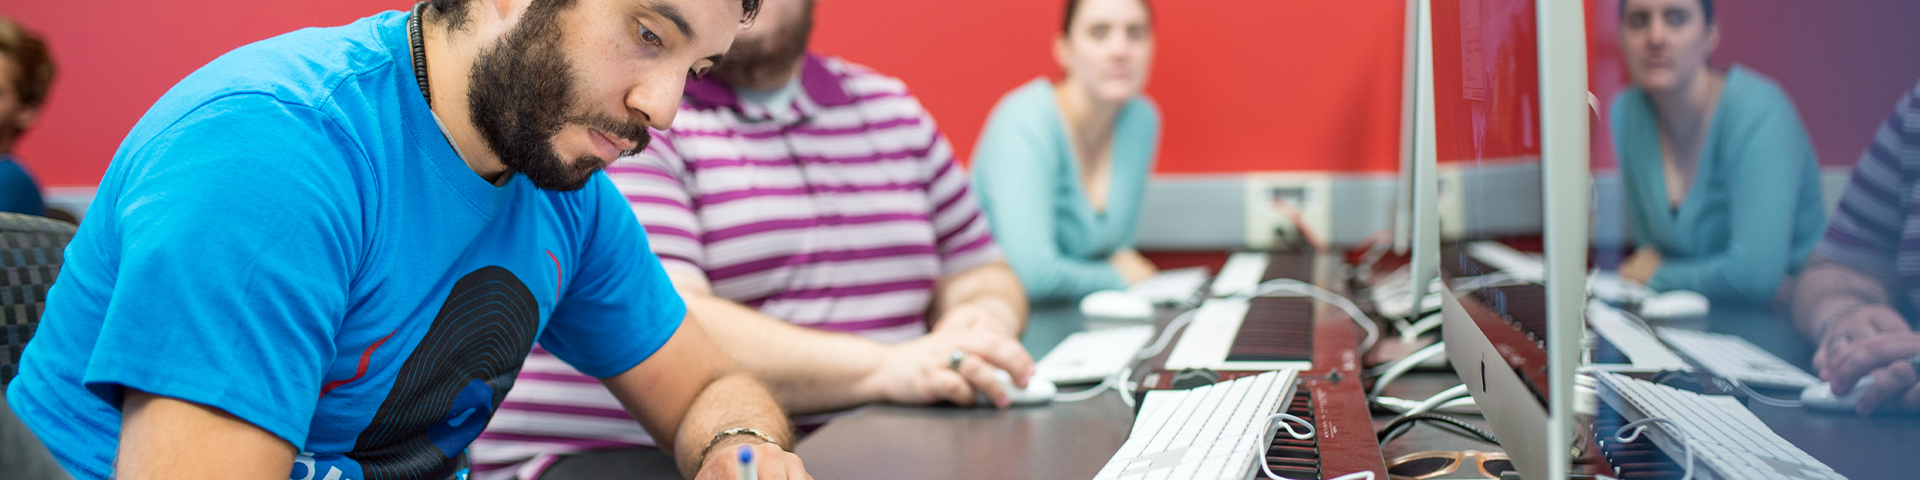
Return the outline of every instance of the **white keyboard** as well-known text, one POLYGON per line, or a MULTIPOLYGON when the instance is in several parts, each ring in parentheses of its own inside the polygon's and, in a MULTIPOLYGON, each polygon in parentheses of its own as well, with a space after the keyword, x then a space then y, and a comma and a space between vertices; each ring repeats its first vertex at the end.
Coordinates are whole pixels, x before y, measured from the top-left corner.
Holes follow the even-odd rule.
POLYGON ((1258 460, 1264 462, 1265 418, 1278 412, 1293 395, 1297 373, 1292 370, 1279 370, 1187 390, 1155 390, 1146 395, 1128 438, 1111 460, 1096 475, 1095 480, 1189 479, 1234 480, 1250 478, 1258 460))
POLYGON ((1190 305, 1198 295, 1202 286, 1209 278, 1207 269, 1203 267, 1189 267, 1160 271, 1146 279, 1129 286, 1127 292, 1161 305, 1173 304, 1190 305))
POLYGON ((1036 367, 1036 378, 1047 380, 1057 384, 1069 384, 1098 382, 1123 370, 1131 364, 1135 356, 1153 337, 1154 328, 1151 324, 1077 332, 1069 336, 1040 359, 1036 367))
POLYGON ((1227 296, 1245 294, 1252 294, 1264 275, 1268 266, 1269 254, 1257 252, 1232 253, 1211 285, 1211 294, 1215 296, 1227 296))
POLYGON ((1692 371, 1691 365, 1673 352, 1650 332, 1618 310, 1597 299, 1588 301, 1585 318, 1596 333, 1618 348, 1627 358, 1633 371, 1651 372, 1668 371, 1692 371))
POLYGON ((1466 247, 1467 254, 1481 263, 1505 273, 1516 279, 1532 282, 1544 281, 1546 272, 1543 260, 1537 256, 1521 252, 1498 242, 1481 241, 1469 243, 1466 247))
MULTIPOLYGON (((1684 461, 1689 447, 1696 463, 1695 478, 1729 480, 1764 479, 1826 479, 1841 480, 1845 478, 1775 433, 1733 397, 1699 394, 1607 372, 1596 372, 1601 384, 1602 398, 1629 421, 1658 416, 1674 422, 1679 426, 1656 424, 1648 426, 1648 435, 1661 450, 1676 461, 1684 461)), ((1597 432, 1605 438, 1611 438, 1614 432, 1597 432)))
POLYGON ((1736 336, 1659 326, 1656 330, 1658 336, 1677 351, 1717 377, 1738 381, 1750 386, 1781 388, 1798 390, 1820 382, 1817 378, 1743 339, 1736 336))

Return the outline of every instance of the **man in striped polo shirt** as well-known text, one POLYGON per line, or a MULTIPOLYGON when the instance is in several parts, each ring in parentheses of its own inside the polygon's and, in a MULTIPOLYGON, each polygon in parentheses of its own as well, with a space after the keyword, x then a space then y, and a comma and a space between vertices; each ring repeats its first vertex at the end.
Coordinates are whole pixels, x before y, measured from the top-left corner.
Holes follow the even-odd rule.
MULTIPOLYGON (((843 60, 805 53, 814 10, 811 0, 768 0, 754 25, 741 33, 721 65, 706 80, 690 82, 671 131, 655 131, 649 148, 606 169, 628 201, 689 311, 741 366, 765 381, 788 412, 801 415, 841 411, 871 402, 973 404, 977 391, 1002 408, 1009 403, 992 370, 1005 370, 1023 386, 1034 362, 1018 341, 1028 309, 1019 281, 1004 262, 947 139, 900 81, 843 60)), ((627 416, 602 387, 536 349, 488 430, 473 449, 479 462, 519 466, 495 470, 533 479, 553 464, 552 472, 593 470, 585 465, 640 461, 659 454, 629 447, 651 443, 631 421, 608 421, 627 416), (604 452, 559 460, 558 453, 604 452)))
POLYGON ((1911 329, 1914 307, 1920 304, 1920 182, 1920 84, 1898 101, 1895 110, 1876 133, 1872 144, 1859 160, 1824 237, 1809 260, 1794 293, 1794 320, 1804 334, 1818 341, 1814 365, 1823 380, 1831 381, 1837 393, 1847 394, 1861 377, 1874 376, 1875 384, 1862 395, 1855 410, 1864 415, 1879 410, 1920 411, 1920 374, 1920 336, 1911 329))

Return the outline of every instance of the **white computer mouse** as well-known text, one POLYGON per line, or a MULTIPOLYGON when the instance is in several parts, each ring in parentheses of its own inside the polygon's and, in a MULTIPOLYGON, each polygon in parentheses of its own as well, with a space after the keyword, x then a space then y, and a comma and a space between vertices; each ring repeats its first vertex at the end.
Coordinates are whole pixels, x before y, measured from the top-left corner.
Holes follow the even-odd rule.
POLYGON ((1813 410, 1844 412, 1854 412, 1858 401, 1866 389, 1874 383, 1874 376, 1864 376, 1856 383, 1854 389, 1845 395, 1835 395, 1829 382, 1822 382, 1806 387, 1801 394, 1801 401, 1806 408, 1813 410))
POLYGON ((1152 320, 1155 311, 1152 302, 1148 299, 1117 290, 1094 291, 1080 301, 1080 311, 1086 317, 1103 319, 1141 321, 1152 320))
MULTIPOLYGON (((1014 385, 1009 374, 1003 370, 995 369, 991 372, 1007 393, 1013 406, 1022 406, 1043 405, 1051 402, 1057 391, 1057 386, 1052 382, 1035 377, 1029 379, 1028 386, 1023 389, 1014 385)), ((984 407, 992 407, 993 403, 982 393, 976 392, 975 406, 984 407)))
POLYGON ((1640 303, 1639 316, 1647 320, 1674 320, 1703 317, 1709 313, 1710 301, 1703 295, 1696 292, 1681 290, 1673 290, 1660 293, 1644 300, 1640 303))

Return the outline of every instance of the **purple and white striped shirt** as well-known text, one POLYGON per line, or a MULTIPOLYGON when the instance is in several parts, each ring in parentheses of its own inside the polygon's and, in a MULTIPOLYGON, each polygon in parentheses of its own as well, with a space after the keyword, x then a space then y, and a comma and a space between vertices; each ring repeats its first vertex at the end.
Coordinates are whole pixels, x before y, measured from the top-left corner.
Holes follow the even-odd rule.
POLYGON ((1920 305, 1920 183, 1920 106, 1920 84, 1896 103, 1894 111, 1875 134, 1874 141, 1860 159, 1833 215, 1824 237, 1814 251, 1822 257, 1848 267, 1898 280, 1898 291, 1903 291, 1912 305, 1920 305))
MULTIPOLYGON (((1001 260, 1001 254, 947 139, 900 81, 833 57, 807 56, 791 102, 770 107, 743 100, 727 86, 707 81, 689 83, 673 129, 655 133, 648 149, 615 162, 606 170, 648 232, 650 245, 668 272, 707 278, 716 295, 801 326, 854 334, 890 344, 926 334, 925 316, 940 278, 1001 260)), ((602 385, 536 348, 486 432, 472 446, 477 472, 488 479, 517 470, 526 479, 551 462, 552 454, 652 443, 602 385), (518 461, 522 468, 501 468, 518 461)))

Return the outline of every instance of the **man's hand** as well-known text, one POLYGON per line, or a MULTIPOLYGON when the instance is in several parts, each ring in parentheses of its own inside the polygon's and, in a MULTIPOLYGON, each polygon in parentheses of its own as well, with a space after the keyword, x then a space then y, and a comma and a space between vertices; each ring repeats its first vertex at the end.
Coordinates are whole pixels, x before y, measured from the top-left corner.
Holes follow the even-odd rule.
POLYGON ((1636 250, 1634 254, 1625 259, 1619 268, 1619 274, 1622 278, 1633 281, 1642 285, 1646 285, 1657 271, 1663 262, 1663 257, 1654 247, 1644 246, 1636 250))
POLYGON ((1114 252, 1109 261, 1126 283, 1131 284, 1147 279, 1158 272, 1157 267, 1137 251, 1129 248, 1124 248, 1114 252))
POLYGON ((1884 334, 1911 332, 1910 328, 1899 312, 1884 304, 1853 304, 1835 308, 1823 314, 1832 317, 1823 325, 1824 334, 1819 340, 1812 365, 1825 376, 1837 354, 1851 350, 1855 343, 1884 334))
POLYGON ((1874 384, 1863 393, 1856 407, 1856 412, 1862 415, 1869 415, 1891 400, 1893 409, 1906 412, 1920 411, 1920 379, 1908 359, 1920 354, 1920 336, 1910 331, 1880 335, 1855 341, 1847 348, 1839 350, 1829 358, 1829 367, 1822 370, 1822 378, 1832 383, 1834 392, 1838 394, 1848 394, 1860 378, 1870 375, 1876 378, 1874 384))
POLYGON ((878 393, 878 397, 890 402, 905 404, 928 404, 943 400, 968 407, 974 404, 976 390, 984 394, 998 408, 1011 406, 1011 399, 991 373, 993 369, 1007 370, 1016 385, 1024 387, 1033 372, 1033 360, 1021 344, 1010 336, 990 326, 985 325, 967 326, 944 326, 925 336, 886 347, 879 369, 863 379, 857 388, 878 393), (952 367, 952 355, 957 350, 964 354, 957 370, 952 367))
POLYGON ((811 476, 805 472, 800 458, 794 454, 749 436, 736 436, 740 440, 728 439, 715 444, 707 453, 704 463, 695 478, 699 480, 735 480, 739 479, 738 464, 739 448, 751 448, 759 480, 812 480, 811 476))

